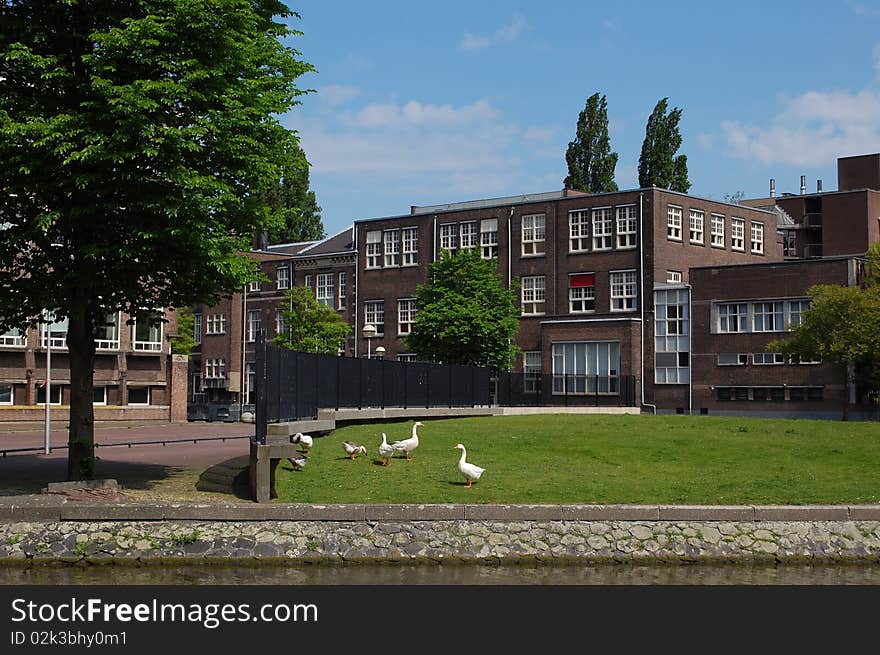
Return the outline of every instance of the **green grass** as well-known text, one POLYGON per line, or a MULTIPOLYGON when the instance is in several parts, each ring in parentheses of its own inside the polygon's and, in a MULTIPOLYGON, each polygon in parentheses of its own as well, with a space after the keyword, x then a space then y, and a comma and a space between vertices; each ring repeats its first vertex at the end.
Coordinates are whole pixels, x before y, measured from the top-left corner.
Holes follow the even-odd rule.
POLYGON ((410 436, 412 421, 348 426, 316 440, 305 470, 294 472, 286 459, 278 466, 276 487, 280 502, 327 503, 593 503, 757 504, 880 503, 880 423, 672 416, 542 415, 536 416, 425 420, 419 431, 420 445, 410 462, 397 455, 388 467, 378 465, 377 448, 384 430, 390 442, 410 436), (456 468, 460 453, 453 448, 459 441, 468 448, 468 461, 488 469, 470 490, 456 468), (346 439, 366 444, 369 454, 350 461, 340 443, 346 439))

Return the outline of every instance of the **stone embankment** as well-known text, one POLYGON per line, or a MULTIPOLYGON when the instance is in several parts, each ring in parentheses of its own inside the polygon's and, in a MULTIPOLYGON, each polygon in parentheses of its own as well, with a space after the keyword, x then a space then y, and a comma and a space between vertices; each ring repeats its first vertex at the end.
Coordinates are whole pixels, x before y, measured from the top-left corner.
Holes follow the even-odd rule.
POLYGON ((67 502, 59 506, 7 507, 0 517, 0 561, 132 562, 170 558, 215 559, 282 559, 307 562, 440 561, 480 562, 534 561, 803 561, 880 560, 880 506, 734 507, 398 505, 382 506, 360 505, 332 506, 298 505, 242 506, 87 504, 67 502))

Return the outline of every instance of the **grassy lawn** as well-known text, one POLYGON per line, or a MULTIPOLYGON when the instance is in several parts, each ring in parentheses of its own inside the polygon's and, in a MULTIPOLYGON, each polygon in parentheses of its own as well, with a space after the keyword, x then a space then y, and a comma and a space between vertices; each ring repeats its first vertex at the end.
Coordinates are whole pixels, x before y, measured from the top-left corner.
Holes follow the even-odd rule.
POLYGON ((410 436, 413 421, 349 426, 317 439, 304 470, 295 472, 285 459, 279 464, 276 486, 280 502, 329 503, 482 503, 789 504, 880 503, 880 423, 797 420, 669 416, 547 415, 537 416, 425 420, 419 431, 420 445, 410 462, 397 455, 386 468, 378 464, 377 448, 384 430, 390 442, 410 436), (456 467, 461 452, 453 448, 459 441, 467 447, 468 461, 488 469, 470 490, 456 467), (367 445, 368 455, 349 460, 340 443, 346 439, 367 445))

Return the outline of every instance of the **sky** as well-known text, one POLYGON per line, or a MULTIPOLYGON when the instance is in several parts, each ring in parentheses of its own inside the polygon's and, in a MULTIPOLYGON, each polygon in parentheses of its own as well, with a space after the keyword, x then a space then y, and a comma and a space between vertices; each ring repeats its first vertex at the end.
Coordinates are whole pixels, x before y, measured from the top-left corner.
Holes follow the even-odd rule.
POLYGON ((587 98, 597 91, 607 97, 611 149, 619 154, 615 180, 621 189, 638 188, 637 167, 647 119, 659 99, 668 98, 669 108, 681 107, 682 153, 687 155, 692 195, 721 200, 732 194, 766 198, 772 177, 778 193, 800 193, 800 176, 805 174, 809 193, 822 178, 824 191, 837 189, 836 157, 880 152, 880 0, 690 2, 604 2, 555 0, 511 2, 433 2, 289 0, 288 5, 301 16, 288 22, 302 33, 285 41, 316 69, 298 80, 301 88, 313 89, 281 121, 298 132, 311 169, 310 177, 328 234, 334 234, 359 219, 406 214, 415 206, 560 190, 567 172, 564 154, 587 98))

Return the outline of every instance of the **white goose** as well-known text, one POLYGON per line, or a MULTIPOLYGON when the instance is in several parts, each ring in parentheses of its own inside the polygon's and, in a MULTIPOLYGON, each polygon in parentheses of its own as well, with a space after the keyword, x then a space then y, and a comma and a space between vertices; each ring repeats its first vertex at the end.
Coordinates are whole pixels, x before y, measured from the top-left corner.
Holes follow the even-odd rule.
POLYGON ((458 469, 465 478, 466 480, 465 488, 470 488, 473 481, 478 480, 485 471, 486 469, 475 465, 466 461, 466 450, 464 444, 458 443, 453 448, 461 450, 461 457, 458 464, 458 469))
POLYGON ((302 470, 306 464, 308 459, 307 456, 301 453, 296 453, 288 458, 294 469, 295 470, 302 470))
POLYGON ((419 445, 419 439, 417 433, 417 428, 425 425, 420 421, 416 421, 413 426, 412 431, 412 435, 407 439, 396 441, 390 445, 393 450, 405 453, 406 459, 409 460, 411 459, 410 453, 416 449, 419 445))
POLYGON ((297 432, 291 440, 292 443, 297 443, 301 444, 301 448, 306 452, 310 452, 313 446, 313 438, 309 435, 305 435, 301 432, 297 432))
POLYGON ((359 453, 367 454, 367 448, 361 444, 355 442, 349 441, 344 441, 342 444, 347 454, 349 455, 350 459, 354 460, 359 453))
POLYGON ((383 431, 382 436, 382 442, 378 448, 378 452, 380 457, 383 461, 383 465, 388 466, 390 458, 393 456, 394 450, 392 446, 387 443, 387 436, 383 431))

